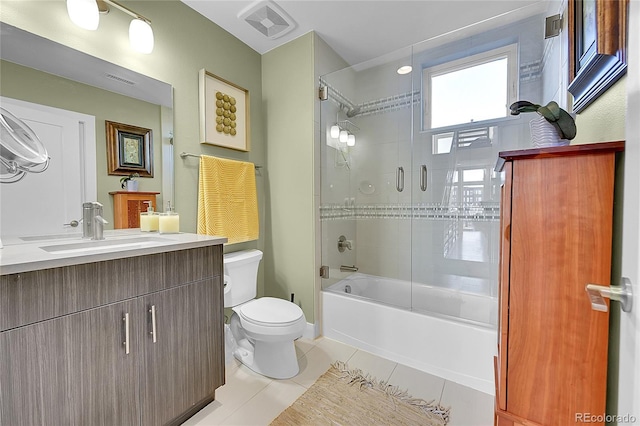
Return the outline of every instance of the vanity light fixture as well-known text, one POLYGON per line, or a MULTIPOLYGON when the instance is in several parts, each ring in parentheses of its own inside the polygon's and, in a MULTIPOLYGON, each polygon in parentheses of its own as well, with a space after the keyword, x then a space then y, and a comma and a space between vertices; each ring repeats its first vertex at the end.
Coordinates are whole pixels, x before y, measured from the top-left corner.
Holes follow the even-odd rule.
POLYGON ((91 30, 95 30, 98 28, 99 20, 99 11, 98 6, 95 0, 67 0, 66 4, 69 17, 74 24, 84 29, 91 30))
POLYGON ((151 53, 154 47, 154 37, 150 20, 113 0, 67 0, 67 11, 72 22, 82 28, 93 30, 97 29, 99 21, 99 13, 105 14, 109 13, 111 6, 133 17, 129 27, 129 39, 131 47, 135 50, 141 53, 151 53))
POLYGON ((341 130, 339 134, 339 141, 343 143, 346 143, 348 140, 348 132, 345 130, 341 130))
POLYGON ((412 66, 408 65, 404 65, 397 69, 397 73, 401 75, 407 74, 411 72, 412 70, 412 66))
POLYGON ((339 136, 340 132, 340 128, 337 124, 330 127, 330 136, 335 139, 337 139, 339 136))
POLYGON ((355 135, 351 134, 349 134, 347 140, 347 146, 353 147, 354 145, 355 147, 355 135))

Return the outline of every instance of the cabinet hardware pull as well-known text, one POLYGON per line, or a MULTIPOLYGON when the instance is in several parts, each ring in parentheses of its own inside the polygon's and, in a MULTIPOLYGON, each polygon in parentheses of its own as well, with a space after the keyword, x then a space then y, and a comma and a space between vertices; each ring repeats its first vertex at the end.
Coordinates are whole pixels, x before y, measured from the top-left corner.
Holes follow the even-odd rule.
POLYGON ((632 308, 632 299, 633 301, 632 287, 630 279, 626 277, 622 277, 620 286, 612 285, 604 286, 593 284, 587 284, 585 288, 590 300, 593 310, 607 312, 608 310, 607 306, 604 300, 606 298, 620 302, 622 311, 626 312, 630 312, 632 308))
POLYGON ((420 185, 420 187, 423 192, 427 190, 428 185, 427 178, 427 166, 422 164, 421 168, 420 185))
POLYGON ((129 355, 130 351, 130 347, 129 343, 130 339, 130 330, 129 317, 129 313, 125 313, 124 316, 123 320, 125 324, 125 342, 123 343, 125 347, 125 354, 129 355))
POLYGON ((152 340, 155 344, 157 340, 156 335, 157 337, 156 322, 156 310, 155 305, 151 305, 151 307, 149 311, 151 314, 151 319, 152 329, 150 333, 152 336, 152 340))
POLYGON ((403 167, 398 167, 397 170, 397 179, 396 184, 397 190, 398 192, 402 192, 404 188, 404 171, 403 167))

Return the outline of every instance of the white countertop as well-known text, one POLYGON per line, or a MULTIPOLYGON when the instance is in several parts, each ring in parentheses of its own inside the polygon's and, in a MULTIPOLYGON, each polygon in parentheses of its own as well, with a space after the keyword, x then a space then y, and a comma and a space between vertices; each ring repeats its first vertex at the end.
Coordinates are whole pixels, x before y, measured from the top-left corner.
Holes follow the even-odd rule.
POLYGON ((142 232, 138 229, 104 231, 105 239, 97 241, 86 239, 82 239, 81 234, 69 234, 50 236, 34 236, 18 238, 9 238, 5 236, 2 240, 3 246, 0 250, 0 275, 4 275, 81 264, 124 258, 223 244, 227 242, 228 238, 187 233, 165 234, 142 232))

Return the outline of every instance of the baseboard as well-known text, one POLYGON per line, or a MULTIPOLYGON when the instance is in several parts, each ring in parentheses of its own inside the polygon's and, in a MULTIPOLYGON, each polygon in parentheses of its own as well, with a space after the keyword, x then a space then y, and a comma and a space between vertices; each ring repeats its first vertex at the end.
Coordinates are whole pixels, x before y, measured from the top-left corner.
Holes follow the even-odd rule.
POLYGON ((302 338, 313 340, 320 336, 319 329, 319 323, 311 324, 313 323, 307 323, 302 338))

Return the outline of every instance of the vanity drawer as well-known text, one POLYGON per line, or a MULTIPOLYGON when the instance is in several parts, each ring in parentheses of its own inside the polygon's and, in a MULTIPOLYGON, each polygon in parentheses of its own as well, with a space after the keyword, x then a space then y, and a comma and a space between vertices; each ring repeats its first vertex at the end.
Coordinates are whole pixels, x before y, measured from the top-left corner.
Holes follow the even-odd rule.
POLYGON ((163 253, 122 259, 0 276, 0 332, 9 329, 123 300, 163 289, 163 253))
POLYGON ((71 298, 67 297, 68 293, 64 281, 64 268, 43 270, 0 276, 0 331, 58 316, 75 310, 74 302, 71 298))
POLYGON ((0 332, 9 329, 116 302, 170 288, 222 275, 222 245, 211 246, 114 260, 0 276, 0 332))
POLYGON ((205 247, 164 253, 164 276, 165 288, 173 287, 222 275, 223 271, 222 256, 223 245, 216 245, 205 247))

